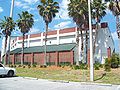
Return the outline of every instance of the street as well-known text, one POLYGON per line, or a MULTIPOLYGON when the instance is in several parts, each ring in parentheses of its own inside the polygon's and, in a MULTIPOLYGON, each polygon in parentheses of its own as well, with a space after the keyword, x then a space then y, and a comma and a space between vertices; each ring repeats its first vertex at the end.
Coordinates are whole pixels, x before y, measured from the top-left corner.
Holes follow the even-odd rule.
POLYGON ((42 79, 30 78, 25 77, 27 78, 19 77, 14 77, 10 78, 0 78, 0 90, 120 90, 120 85, 103 84, 88 83, 80 82, 82 83, 78 82, 74 82, 58 81, 46 80, 42 79))

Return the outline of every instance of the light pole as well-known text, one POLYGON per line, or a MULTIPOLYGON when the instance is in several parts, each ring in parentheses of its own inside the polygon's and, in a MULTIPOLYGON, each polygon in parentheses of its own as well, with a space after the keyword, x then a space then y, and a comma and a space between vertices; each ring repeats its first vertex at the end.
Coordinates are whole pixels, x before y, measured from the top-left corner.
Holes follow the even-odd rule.
POLYGON ((91 17, 91 11, 90 0, 88 0, 88 5, 89 19, 89 29, 90 33, 89 31, 90 43, 90 81, 94 81, 94 71, 93 58, 93 48, 92 35, 92 27, 91 20, 92 22, 91 17))
MULTIPOLYGON (((10 44, 11 38, 12 37, 8 36, 8 40, 7 49, 6 53, 8 54, 8 64, 10 60, 10 44)), ((13 17, 13 13, 14 5, 14 0, 12 0, 10 13, 10 17, 13 17)))

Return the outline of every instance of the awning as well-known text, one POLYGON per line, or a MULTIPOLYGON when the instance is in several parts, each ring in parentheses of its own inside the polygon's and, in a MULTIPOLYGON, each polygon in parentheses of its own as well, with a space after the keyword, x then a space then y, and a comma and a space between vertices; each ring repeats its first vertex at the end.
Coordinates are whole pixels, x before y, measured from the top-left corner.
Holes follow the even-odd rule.
MULTIPOLYGON (((67 44, 53 45, 47 45, 47 52, 61 51, 70 51, 74 49, 76 45, 77 44, 73 43, 71 44, 67 44)), ((24 53, 31 53, 40 52, 44 52, 44 46, 37 46, 33 47, 25 47, 24 49, 24 53)), ((18 48, 16 49, 12 51, 11 50, 11 54, 20 53, 22 52, 22 49, 20 48, 18 48)))

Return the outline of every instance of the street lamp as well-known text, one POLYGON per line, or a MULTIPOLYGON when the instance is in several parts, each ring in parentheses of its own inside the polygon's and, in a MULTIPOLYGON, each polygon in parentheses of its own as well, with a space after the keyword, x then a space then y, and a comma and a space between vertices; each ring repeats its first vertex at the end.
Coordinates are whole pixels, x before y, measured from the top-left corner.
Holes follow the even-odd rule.
MULTIPOLYGON (((10 60, 10 43, 11 37, 9 35, 8 38, 7 49, 6 53, 8 54, 8 63, 10 60)), ((14 0, 12 0, 10 13, 10 17, 13 17, 13 13, 14 5, 14 0)))
POLYGON ((90 0, 88 0, 88 5, 89 19, 89 29, 90 33, 89 31, 90 43, 90 81, 94 81, 94 71, 93 58, 93 48, 92 35, 92 27, 91 20, 92 22, 91 17, 91 11, 90 0))

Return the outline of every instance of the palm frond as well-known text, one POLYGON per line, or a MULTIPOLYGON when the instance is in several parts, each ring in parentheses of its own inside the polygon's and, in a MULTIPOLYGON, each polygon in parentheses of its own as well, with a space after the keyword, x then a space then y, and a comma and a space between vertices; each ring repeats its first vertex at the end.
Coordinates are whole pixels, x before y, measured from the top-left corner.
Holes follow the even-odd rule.
POLYGON ((47 23, 50 23, 52 20, 56 15, 57 12, 58 14, 59 4, 58 3, 53 1, 54 0, 48 0, 43 4, 42 2, 42 4, 37 6, 37 8, 39 12, 40 16, 42 16, 44 21, 47 23))
POLYGON ((32 28, 33 24, 34 26, 34 22, 33 15, 31 14, 27 12, 29 11, 25 11, 20 14, 17 15, 19 15, 19 19, 17 20, 17 24, 22 33, 24 34, 29 32, 30 28, 32 28))

